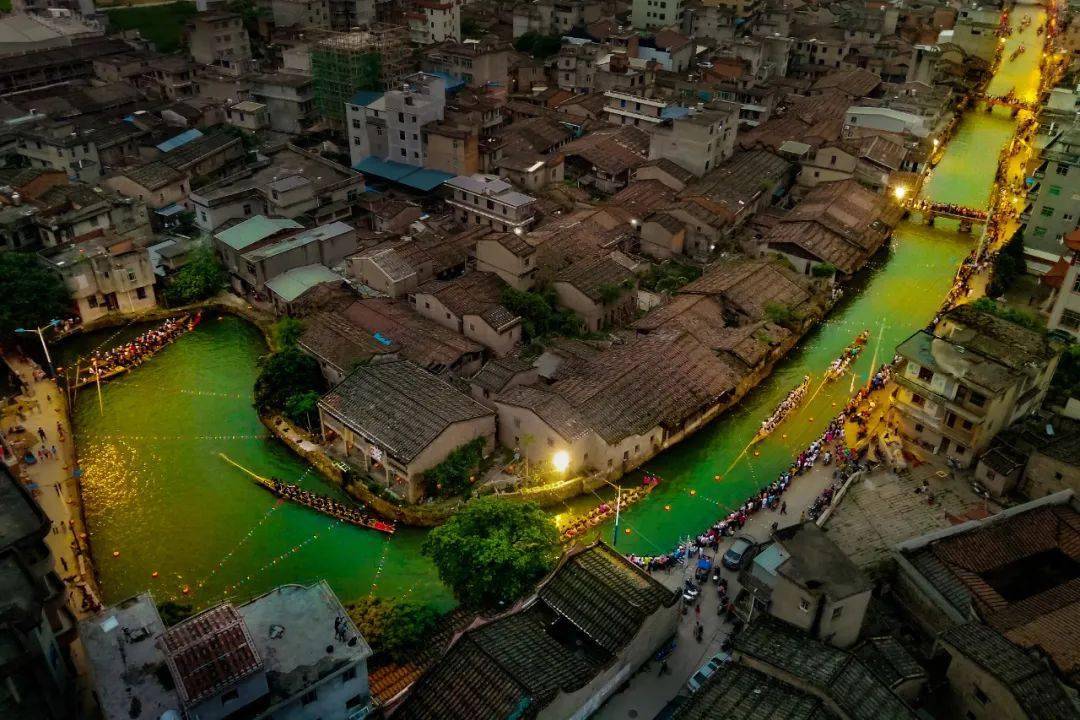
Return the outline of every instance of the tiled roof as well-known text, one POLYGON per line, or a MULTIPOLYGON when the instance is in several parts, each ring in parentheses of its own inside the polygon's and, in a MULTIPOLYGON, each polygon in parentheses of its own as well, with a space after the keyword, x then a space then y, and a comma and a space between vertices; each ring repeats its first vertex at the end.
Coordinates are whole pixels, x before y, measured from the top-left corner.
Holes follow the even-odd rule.
POLYGON ((597 544, 573 554, 539 589, 539 597, 559 614, 565 617, 601 647, 615 654, 630 641, 647 618, 662 607, 671 606, 677 596, 606 545, 597 544))
POLYGON ((617 174, 644 164, 648 157, 649 135, 635 126, 623 125, 615 129, 595 131, 564 146, 561 151, 565 157, 579 156, 600 169, 613 174, 617 174))
POLYGON ((436 377, 407 361, 393 361, 359 367, 319 401, 321 406, 367 437, 372 438, 400 461, 408 465, 452 424, 493 415, 491 411, 436 377))
POLYGON ((940 641, 954 647, 970 660, 998 679, 1011 690, 1029 720, 1066 720, 1080 718, 1080 714, 1049 670, 1040 662, 1010 642, 999 633, 980 623, 969 623, 952 627, 940 636, 940 641))
POLYGON ((829 89, 839 90, 854 99, 865 97, 881 84, 881 78, 877 73, 861 68, 852 68, 850 69, 836 70, 825 75, 817 80, 811 88, 816 91, 823 91, 829 89))
POLYGON ((174 168, 180 170, 186 169, 206 157, 217 152, 221 151, 230 146, 240 144, 240 139, 233 135, 223 132, 211 134, 188 143, 177 149, 162 155, 159 160, 174 168))
POLYGON ((348 371, 355 362, 369 359, 376 355, 393 353, 401 349, 395 344, 385 345, 376 340, 372 333, 353 324, 336 312, 323 312, 305 320, 304 330, 298 341, 301 347, 318 357, 332 364, 340 371, 348 371))
POLYGON ((491 359, 469 382, 492 392, 500 392, 515 375, 531 370, 533 366, 530 362, 513 357, 491 359))
POLYGON ((600 302, 602 294, 601 290, 604 286, 613 285, 617 286, 633 280, 634 274, 608 257, 594 257, 579 261, 566 268, 557 275, 556 282, 562 282, 573 286, 595 302, 600 302))
POLYGON ((640 168, 655 168, 669 175, 673 178, 685 184, 691 182, 695 176, 691 171, 684 168, 668 158, 658 158, 644 163, 640 168))
POLYGON ((224 604, 210 609, 183 621, 165 631, 157 641, 177 682, 177 690, 184 704, 189 706, 198 702, 258 670, 262 664, 242 618, 232 605, 224 604))
POLYGON ((171 183, 178 182, 184 178, 184 174, 161 162, 155 161, 124 171, 123 175, 145 188, 152 191, 171 183))
POLYGON ((526 385, 519 385, 508 389, 496 398, 497 402, 529 409, 564 439, 571 442, 587 434, 589 427, 582 415, 561 396, 544 388, 526 385))
POLYGON ((723 666, 676 711, 673 720, 835 720, 834 716, 818 698, 780 680, 745 666, 730 663, 723 666))
POLYGON ((368 298, 357 301, 344 310, 342 314, 350 323, 370 333, 378 333, 384 338, 401 346, 401 356, 426 369, 437 371, 451 367, 467 354, 481 355, 483 348, 479 344, 418 314, 405 303, 385 298, 368 298))
POLYGON ((874 675, 888 687, 893 688, 906 681, 928 677, 926 671, 896 639, 890 636, 882 636, 868 639, 855 648, 854 653, 861 659, 874 675))
POLYGON ((658 180, 649 179, 634 181, 607 201, 613 205, 620 207, 635 213, 640 217, 644 217, 652 210, 669 204, 675 199, 676 193, 671 189, 658 180))
POLYGON ((817 641, 792 626, 765 616, 735 637, 734 645, 737 656, 745 655, 779 670, 790 674, 813 687, 815 693, 830 698, 850 720, 915 720, 915 713, 868 669, 862 661, 854 655, 817 641))
POLYGON ((496 274, 477 271, 455 279, 446 281, 432 281, 421 286, 416 290, 417 294, 428 294, 434 296, 452 313, 460 317, 471 315, 479 316, 498 332, 520 321, 519 316, 513 314, 501 304, 501 300, 504 284, 496 274))
POLYGON ((790 308, 797 308, 812 299, 805 280, 779 263, 766 260, 737 260, 716 265, 696 280, 680 288, 679 295, 706 295, 720 298, 726 305, 751 319, 760 320, 766 317, 766 307, 771 304, 780 304, 790 308))

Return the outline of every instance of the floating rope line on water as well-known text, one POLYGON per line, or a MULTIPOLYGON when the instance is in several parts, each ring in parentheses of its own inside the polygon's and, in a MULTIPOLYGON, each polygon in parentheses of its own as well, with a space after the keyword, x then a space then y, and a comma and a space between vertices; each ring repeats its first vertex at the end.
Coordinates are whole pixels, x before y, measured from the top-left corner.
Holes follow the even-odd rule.
POLYGON ((241 393, 231 393, 221 392, 181 389, 176 391, 176 393, 180 394, 196 396, 213 397, 236 399, 248 399, 248 396, 241 393))
POLYGON ((374 596, 375 589, 384 567, 387 556, 390 543, 390 539, 388 535, 385 540, 382 554, 375 574, 373 578, 371 587, 369 591, 369 599, 374 596))
MULTIPOLYGON (((222 568, 251 538, 260 527, 283 505, 288 504, 283 499, 277 499, 256 523, 213 567, 207 575, 196 583, 196 588, 201 588, 215 576, 222 568)), ((309 466, 295 481, 298 486, 313 469, 309 466)))
POLYGON ((225 587, 223 593, 223 598, 227 598, 232 594, 273 567, 288 560, 319 539, 321 535, 329 531, 336 526, 343 525, 341 521, 333 521, 326 526, 323 531, 315 533, 281 554, 276 556, 252 573, 242 578, 233 584, 225 587))
POLYGON ((140 435, 107 434, 98 436, 100 439, 111 440, 130 440, 171 441, 204 440, 263 440, 269 438, 267 434, 249 435, 140 435))

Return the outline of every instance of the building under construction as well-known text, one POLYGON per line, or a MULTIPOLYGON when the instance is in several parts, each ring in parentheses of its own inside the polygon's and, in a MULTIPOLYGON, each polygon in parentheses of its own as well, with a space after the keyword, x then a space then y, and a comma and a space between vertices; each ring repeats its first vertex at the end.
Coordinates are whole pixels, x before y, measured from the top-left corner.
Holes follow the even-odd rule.
POLYGON ((331 128, 338 129, 344 128, 345 104, 360 90, 386 90, 395 86, 412 71, 408 29, 404 26, 375 23, 370 28, 337 34, 320 41, 312 50, 311 61, 316 106, 331 128))

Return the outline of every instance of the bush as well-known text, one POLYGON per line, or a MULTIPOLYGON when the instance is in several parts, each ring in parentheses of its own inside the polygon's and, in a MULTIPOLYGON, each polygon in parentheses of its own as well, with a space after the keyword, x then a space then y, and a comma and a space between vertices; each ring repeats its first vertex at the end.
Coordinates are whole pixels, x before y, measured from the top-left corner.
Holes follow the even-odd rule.
POLYGON ((559 51, 562 43, 561 36, 557 35, 545 35, 530 31, 518 37, 514 42, 515 50, 531 54, 534 58, 543 59, 556 55, 559 51))
POLYGON ((166 298, 171 305, 185 305, 201 301, 214 296, 226 286, 227 274, 210 247, 204 245, 193 249, 189 254, 188 260, 172 278, 165 292, 166 298))
POLYGON ((837 270, 836 266, 830 263, 821 263, 813 266, 811 272, 814 277, 825 278, 834 276, 836 274, 837 270))
POLYGON ((1080 398, 1080 344, 1073 344, 1066 348, 1062 355, 1052 381, 1052 389, 1057 393, 1070 397, 1080 398))
POLYGON ((997 302, 987 297, 982 297, 972 303, 972 307, 979 310, 1035 331, 1044 332, 1045 328, 1044 320, 1032 313, 1012 307, 1006 304, 997 302))
POLYGON ((554 334, 575 337, 581 335, 583 326, 579 317, 573 311, 557 308, 554 293, 551 289, 541 292, 520 291, 510 287, 503 289, 501 300, 504 306, 522 318, 523 340, 527 343, 535 339, 554 334))
POLYGON ((296 347, 299 338, 304 330, 304 323, 296 318, 286 317, 275 323, 272 329, 272 334, 278 347, 282 349, 296 347))
POLYGON ((767 318, 774 323, 785 327, 789 327, 795 322, 795 316, 791 308, 779 303, 770 302, 765 305, 765 313, 767 318))
POLYGON ((641 281, 641 288, 658 293, 669 294, 673 293, 684 285, 702 276, 702 271, 695 266, 674 262, 667 262, 662 264, 651 266, 648 272, 641 281))
POLYGON ((450 496, 464 494, 470 487, 470 480, 479 471, 483 456, 484 442, 483 438, 476 438, 453 450, 441 463, 423 473, 428 495, 450 496))

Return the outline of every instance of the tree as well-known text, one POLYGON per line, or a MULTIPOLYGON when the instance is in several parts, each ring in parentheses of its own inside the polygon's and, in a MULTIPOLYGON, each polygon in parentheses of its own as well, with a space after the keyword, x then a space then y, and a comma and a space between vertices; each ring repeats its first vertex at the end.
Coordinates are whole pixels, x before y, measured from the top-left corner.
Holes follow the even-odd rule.
POLYGON ((168 627, 173 625, 191 616, 193 612, 193 606, 190 604, 183 604, 170 601, 166 601, 158 605, 158 611, 164 625, 168 627))
POLYGON ((821 278, 826 278, 834 276, 838 270, 835 265, 826 262, 824 263, 815 264, 812 269, 811 272, 813 276, 821 278))
POLYGON ((173 305, 186 305, 213 297, 225 287, 227 280, 227 274, 210 247, 206 245, 201 245, 191 251, 186 262, 170 281, 165 293, 168 302, 173 305))
POLYGON ((792 324, 795 318, 791 308, 779 303, 770 302, 765 305, 765 314, 769 320, 779 325, 786 327, 792 324))
POLYGON ((424 542, 422 552, 433 560, 441 580, 449 586, 460 603, 467 608, 495 608, 512 603, 529 591, 539 579, 553 567, 559 555, 557 530, 551 518, 535 503, 517 503, 495 497, 483 497, 470 502, 445 524, 432 530, 424 542))
POLYGON ((976 309, 1038 332, 1045 332, 1044 320, 1030 312, 1012 307, 1004 303, 998 302, 986 297, 980 297, 970 305, 976 309))
POLYGON ((46 324, 55 319, 61 319, 71 314, 71 303, 67 289, 58 275, 43 265, 35 254, 21 252, 0 252, 0 336, 8 337, 18 328, 35 328, 46 324))
POLYGON ((540 292, 520 291, 507 286, 502 292, 501 301, 505 307, 521 317, 524 337, 527 342, 552 334, 559 334, 573 337, 581 334, 583 325, 580 318, 570 310, 557 308, 554 292, 550 289, 540 292))
POLYGON ((317 361, 295 348, 287 348, 263 357, 260 361, 260 371, 255 384, 255 404, 259 410, 285 410, 291 398, 313 392, 318 393, 323 389, 323 379, 317 361))
POLYGON ((558 53, 563 42, 560 35, 545 35, 531 31, 525 33, 517 38, 514 43, 514 47, 519 51, 531 54, 534 58, 543 59, 550 57, 558 53))
POLYGON ((272 333, 277 346, 281 349, 295 347, 299 338, 304 330, 304 326, 303 322, 295 318, 289 317, 285 317, 275 323, 272 329, 272 333))
POLYGON ((409 656, 420 650, 437 628, 440 617, 439 612, 433 607, 417 602, 370 596, 348 606, 347 612, 362 635, 375 653, 386 653, 399 662, 406 660, 409 656))
POLYGON ((429 495, 438 495, 447 496, 464 494, 469 488, 470 480, 479 470, 483 456, 484 442, 482 438, 476 438, 451 451, 442 462, 423 473, 429 495))
POLYGON ((461 21, 461 34, 463 38, 473 38, 482 34, 483 30, 476 18, 472 17, 463 17, 461 21))
POLYGON ((306 427, 309 431, 313 429, 312 417, 317 413, 317 406, 320 394, 314 391, 308 391, 289 396, 285 401, 284 408, 285 415, 293 422, 306 427))
POLYGON ((987 289, 987 294, 991 297, 1000 297, 1011 287, 1016 280, 1026 272, 1026 261, 1024 257, 1024 247, 1022 235, 1018 230, 999 252, 994 262, 991 279, 987 289))
POLYGON ((1074 344, 1067 347, 1062 355, 1052 381, 1052 390, 1067 397, 1075 397, 1080 398, 1080 344, 1074 344))

